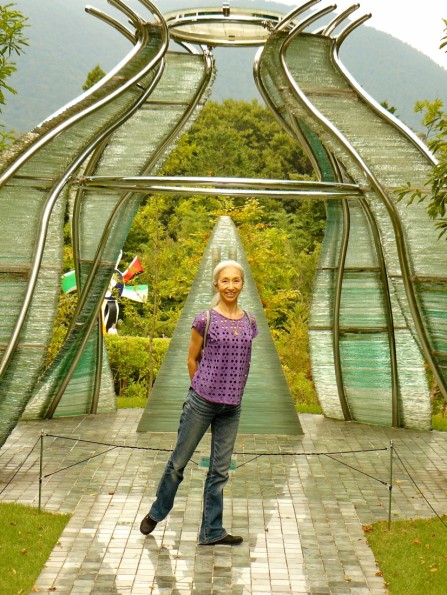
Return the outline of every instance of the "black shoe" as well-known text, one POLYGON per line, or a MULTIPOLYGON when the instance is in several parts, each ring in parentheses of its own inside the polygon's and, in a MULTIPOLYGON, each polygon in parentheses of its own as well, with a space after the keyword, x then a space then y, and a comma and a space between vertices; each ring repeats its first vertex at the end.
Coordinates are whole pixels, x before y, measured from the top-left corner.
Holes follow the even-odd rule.
POLYGON ((146 515, 141 522, 140 527, 140 531, 143 535, 147 535, 153 532, 157 524, 157 522, 152 519, 149 515, 146 515))
POLYGON ((230 534, 228 534, 216 542, 201 544, 204 545, 208 545, 212 546, 217 545, 232 545, 230 546, 242 544, 241 543, 243 542, 243 538, 240 536, 234 536, 230 534))

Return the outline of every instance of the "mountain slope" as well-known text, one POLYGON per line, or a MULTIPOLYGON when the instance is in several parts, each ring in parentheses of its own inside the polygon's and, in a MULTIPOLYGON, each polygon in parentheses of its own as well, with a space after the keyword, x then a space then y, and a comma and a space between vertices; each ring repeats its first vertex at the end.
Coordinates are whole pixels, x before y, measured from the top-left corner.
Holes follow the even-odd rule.
MULTIPOLYGON (((7 105, 2 108, 1 122, 9 129, 27 131, 80 94, 88 72, 98 63, 107 72, 131 50, 130 43, 115 30, 84 12, 85 0, 15 0, 16 8, 29 17, 30 26, 27 32, 30 42, 25 54, 17 59, 18 72, 10 79, 10 84, 18 91, 16 96, 7 95, 7 105)), ((362 26, 351 34, 342 47, 341 58, 347 69, 358 82, 379 102, 386 100, 388 104, 396 107, 398 116, 411 127, 419 129, 420 116, 414 114, 413 108, 416 100, 441 98, 447 106, 447 71, 413 48, 389 35, 369 27, 362 26)), ((247 100, 260 97, 252 77, 252 64, 257 48, 216 48, 215 53, 218 72, 212 97, 216 102, 228 97, 247 100)), ((164 0, 156 4, 166 12, 178 7, 210 5, 209 0, 192 0, 184 1, 164 0)), ((274 2, 239 0, 238 5, 262 8, 287 13, 290 8, 274 2)), ((118 11, 103 0, 93 0, 92 5, 125 22, 118 11)), ((129 0, 130 4, 144 17, 148 14, 137 0, 129 0)))

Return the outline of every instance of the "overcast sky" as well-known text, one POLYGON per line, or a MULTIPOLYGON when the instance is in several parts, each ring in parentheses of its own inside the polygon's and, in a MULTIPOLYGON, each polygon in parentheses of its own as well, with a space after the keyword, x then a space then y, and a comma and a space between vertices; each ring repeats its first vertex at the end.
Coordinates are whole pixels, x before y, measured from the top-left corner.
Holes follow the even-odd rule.
MULTIPOLYGON (((447 48, 439 49, 441 39, 444 35, 444 24, 443 19, 447 19, 447 0, 328 0, 322 0, 315 8, 321 9, 332 4, 337 4, 337 13, 356 3, 361 5, 350 18, 358 18, 367 13, 371 13, 372 17, 364 24, 388 33, 414 47, 430 57, 439 64, 447 69, 447 48)), ((303 3, 298 0, 276 0, 283 4, 295 7, 303 3)), ((237 1, 233 0, 232 4, 236 7, 237 1)))

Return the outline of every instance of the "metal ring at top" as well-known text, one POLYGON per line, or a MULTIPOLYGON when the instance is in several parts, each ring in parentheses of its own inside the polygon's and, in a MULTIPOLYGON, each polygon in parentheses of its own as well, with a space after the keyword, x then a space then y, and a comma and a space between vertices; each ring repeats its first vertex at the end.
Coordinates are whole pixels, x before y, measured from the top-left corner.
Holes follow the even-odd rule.
POLYGON ((186 9, 170 12, 163 15, 168 26, 171 38, 179 42, 189 42, 215 46, 231 46, 235 47, 248 46, 260 46, 265 44, 271 30, 280 22, 284 15, 280 13, 264 10, 235 8, 222 7, 186 9))

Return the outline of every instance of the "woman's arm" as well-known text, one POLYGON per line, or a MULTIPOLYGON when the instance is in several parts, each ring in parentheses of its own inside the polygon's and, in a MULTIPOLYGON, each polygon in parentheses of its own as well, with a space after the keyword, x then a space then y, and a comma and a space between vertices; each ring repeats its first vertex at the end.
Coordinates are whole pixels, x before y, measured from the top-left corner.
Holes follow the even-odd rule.
POLYGON ((192 330, 188 353, 188 357, 187 362, 190 379, 192 380, 198 368, 198 361, 200 357, 203 342, 203 338, 198 331, 193 327, 192 330))

